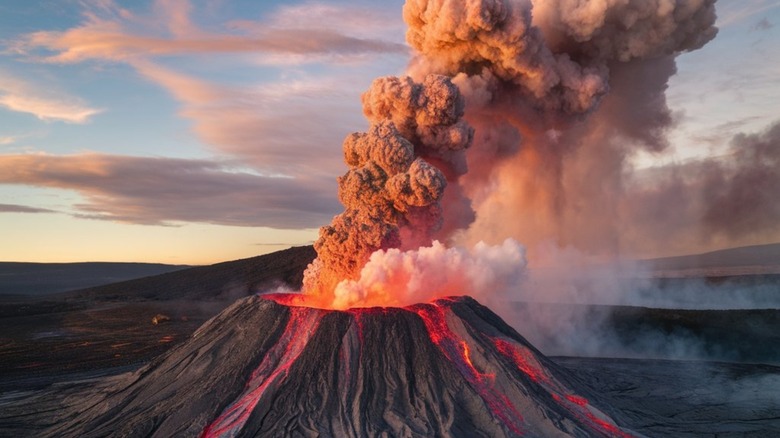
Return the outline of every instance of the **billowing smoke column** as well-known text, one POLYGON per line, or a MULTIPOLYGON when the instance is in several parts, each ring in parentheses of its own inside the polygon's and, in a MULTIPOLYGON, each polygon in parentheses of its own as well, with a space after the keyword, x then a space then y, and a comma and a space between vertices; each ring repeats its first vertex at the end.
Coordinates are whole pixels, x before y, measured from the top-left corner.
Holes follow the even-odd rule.
POLYGON ((363 267, 375 251, 396 248, 408 249, 430 244, 434 234, 442 227, 441 202, 448 178, 453 179, 465 172, 464 150, 471 145, 473 129, 460 119, 464 110, 464 102, 456 86, 446 76, 428 75, 421 84, 407 78, 388 77, 377 79, 363 96, 364 112, 371 124, 368 132, 350 134, 343 143, 345 161, 350 167, 347 173, 338 179, 340 199, 346 210, 320 231, 320 236, 314 245, 319 255, 304 274, 304 291, 310 295, 317 295, 325 305, 334 299, 334 290, 340 281, 357 279, 363 267))
POLYGON ((643 233, 623 229, 627 160, 636 150, 659 151, 666 147, 664 132, 673 122, 664 95, 669 77, 675 72, 674 57, 682 51, 697 49, 715 36, 714 0, 581 1, 567 0, 408 0, 402 13, 409 26, 407 40, 417 53, 409 68, 410 78, 387 77, 376 80, 363 97, 364 113, 372 124, 368 132, 351 134, 344 143, 345 160, 351 169, 339 181, 339 197, 347 210, 322 229, 315 245, 318 257, 305 274, 304 291, 339 309, 355 305, 406 305, 413 299, 454 293, 449 287, 453 282, 470 283, 463 276, 469 269, 452 272, 442 263, 430 263, 432 253, 440 260, 457 259, 494 279, 491 288, 515 279, 505 272, 515 272, 525 265, 524 250, 511 240, 498 247, 503 258, 516 262, 514 271, 486 262, 484 246, 448 250, 434 239, 450 244, 499 243, 509 236, 530 244, 550 242, 594 252, 618 253, 624 240, 641 247, 643 233), (433 277, 421 275, 416 262, 443 273, 433 277), (428 293, 409 294, 412 289, 428 293))
MULTIPOLYGON (((666 227, 662 236, 637 227, 625 208, 642 193, 628 193, 626 187, 632 180, 628 159, 638 151, 659 152, 666 148, 665 131, 674 122, 664 96, 669 77, 675 73, 674 57, 683 51, 698 49, 716 35, 714 0, 613 0, 591 1, 569 0, 407 0, 403 16, 409 26, 407 40, 418 53, 408 71, 414 78, 436 73, 451 76, 467 99, 466 120, 475 127, 475 142, 468 155, 469 173, 458 181, 465 194, 471 199, 477 215, 463 242, 484 240, 496 243, 509 235, 531 246, 548 241, 594 253, 615 254, 624 249, 640 251, 660 240, 669 241, 669 233, 679 233, 678 238, 697 226, 666 227)), ((462 221, 462 211, 446 211, 445 220, 462 221)))

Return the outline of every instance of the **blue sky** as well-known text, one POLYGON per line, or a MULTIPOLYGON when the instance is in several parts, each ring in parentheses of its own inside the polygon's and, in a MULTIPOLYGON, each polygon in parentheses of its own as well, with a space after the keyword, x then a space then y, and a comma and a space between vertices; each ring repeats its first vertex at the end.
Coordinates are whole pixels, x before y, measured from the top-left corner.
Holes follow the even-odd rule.
MULTIPOLYGON (((107 0, 11 1, 0 6, 0 261, 139 261, 200 264, 251 256, 313 241, 318 227, 340 211, 334 178, 343 172, 341 141, 347 133, 364 129, 359 96, 376 76, 402 73, 410 57, 401 16, 402 2, 169 0, 124 2, 107 0)), ((678 75, 673 78, 666 96, 679 121, 670 137, 673 147, 664 154, 635 156, 635 166, 645 168, 722 155, 734 134, 760 132, 778 118, 780 87, 780 1, 731 1, 718 2, 718 37, 701 50, 678 57, 678 75)))

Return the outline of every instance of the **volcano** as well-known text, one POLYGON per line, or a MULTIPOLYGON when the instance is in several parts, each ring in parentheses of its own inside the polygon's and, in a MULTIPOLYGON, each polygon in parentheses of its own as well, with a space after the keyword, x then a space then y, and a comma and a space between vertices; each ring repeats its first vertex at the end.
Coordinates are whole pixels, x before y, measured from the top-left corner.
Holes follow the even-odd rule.
POLYGON ((63 413, 60 423, 46 432, 51 436, 199 436, 203 437, 254 436, 490 436, 633 436, 618 426, 620 413, 596 402, 598 395, 589 393, 574 377, 545 357, 497 315, 470 297, 453 297, 401 308, 360 308, 338 311, 305 306, 305 295, 275 294, 241 299, 198 329, 187 341, 137 371, 116 378, 113 383, 82 398, 71 413, 63 413))

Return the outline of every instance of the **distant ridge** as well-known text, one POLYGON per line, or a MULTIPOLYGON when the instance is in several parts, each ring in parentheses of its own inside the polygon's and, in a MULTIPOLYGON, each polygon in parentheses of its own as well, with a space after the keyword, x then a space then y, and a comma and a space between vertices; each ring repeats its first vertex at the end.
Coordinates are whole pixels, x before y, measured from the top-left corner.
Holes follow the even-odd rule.
POLYGON ((756 245, 726 249, 699 254, 641 260, 641 264, 654 271, 687 273, 692 274, 707 274, 707 271, 716 271, 709 274, 715 274, 719 272, 729 275, 738 274, 763 273, 780 273, 780 243, 770 243, 772 244, 756 245))
POLYGON ((193 267, 163 274, 69 292, 61 296, 68 298, 83 298, 114 301, 137 300, 168 300, 187 299, 214 300, 235 299, 264 290, 272 290, 280 287, 301 288, 303 272, 316 255, 312 246, 302 246, 287 249, 264 255, 205 266, 193 267))
POLYGON ((39 296, 108 284, 180 270, 191 267, 187 265, 175 265, 147 263, 84 262, 80 263, 37 263, 15 262, 0 262, 0 295, 16 295, 39 296))

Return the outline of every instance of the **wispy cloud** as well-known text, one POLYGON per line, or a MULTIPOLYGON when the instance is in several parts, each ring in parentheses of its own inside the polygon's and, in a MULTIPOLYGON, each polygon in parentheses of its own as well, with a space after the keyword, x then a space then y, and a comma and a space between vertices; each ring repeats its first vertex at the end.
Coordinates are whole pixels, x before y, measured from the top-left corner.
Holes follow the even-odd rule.
MULTIPOLYGON (((159 225, 195 222, 285 228, 311 228, 328 222, 341 207, 336 199, 335 175, 344 172, 340 144, 346 134, 363 126, 359 95, 368 80, 352 68, 355 63, 385 55, 406 57, 408 48, 402 40, 403 26, 397 11, 385 12, 310 2, 303 5, 281 6, 260 21, 249 20, 217 22, 186 0, 156 0, 150 11, 124 10, 110 0, 85 3, 84 19, 78 26, 63 30, 35 32, 20 37, 9 46, 10 51, 21 55, 28 61, 43 61, 58 69, 60 64, 94 61, 120 62, 131 67, 141 76, 165 89, 180 104, 179 115, 189 120, 197 137, 221 156, 227 155, 252 169, 236 171, 227 161, 145 158, 97 154, 65 155, 0 155, 0 184, 17 184, 77 191, 86 201, 73 206, 76 217, 159 225), (191 67, 204 55, 228 54, 232 66, 297 62, 296 57, 321 64, 296 70, 282 82, 254 82, 232 83, 222 76, 191 67)), ((366 69, 376 64, 363 63, 366 69)))
POLYGON ((0 136, 0 145, 9 145, 15 143, 17 140, 17 138, 12 136, 0 136))
MULTIPOLYGON (((185 0, 169 1, 158 0, 154 6, 167 26, 163 33, 157 25, 160 19, 145 19, 106 6, 85 12, 86 21, 80 26, 63 31, 42 31, 30 33, 14 41, 10 47, 11 51, 28 55, 45 61, 59 63, 72 63, 91 59, 121 61, 140 58, 201 53, 253 53, 307 55, 357 55, 369 53, 405 53, 408 49, 403 43, 378 39, 366 35, 358 36, 344 32, 361 28, 358 24, 347 25, 354 16, 347 14, 339 21, 343 26, 324 25, 322 20, 304 25, 280 18, 288 18, 291 14, 280 13, 275 22, 234 21, 224 24, 225 33, 211 33, 201 29, 190 19, 191 4, 185 0)), ((379 21, 371 15, 365 17, 370 23, 379 21)))
POLYGON ((724 2, 718 3, 718 18, 717 25, 720 27, 725 27, 742 22, 757 15, 776 8, 780 8, 780 1, 776 0, 742 0, 740 1, 724 2))
POLYGON ((33 207, 21 205, 11 204, 0 204, 0 213, 60 213, 50 209, 33 207))
POLYGON ((770 29, 774 27, 774 25, 765 17, 763 17, 763 18, 754 24, 751 28, 751 30, 758 31, 765 31, 770 29))
POLYGON ((252 87, 231 86, 213 83, 180 73, 149 62, 132 63, 142 75, 165 88, 182 104, 181 115, 194 121, 194 130, 201 140, 219 151, 240 157, 256 168, 268 173, 284 174, 289 176, 314 175, 331 178, 343 170, 342 156, 337 150, 350 128, 362 125, 358 98, 359 93, 350 82, 332 78, 323 78, 252 87))
MULTIPOLYGON (((91 59, 119 61, 131 66, 142 76, 164 88, 181 104, 180 115, 193 121, 193 128, 199 139, 219 152, 240 157, 262 172, 294 176, 303 174, 333 177, 343 171, 339 146, 347 133, 364 125, 360 110, 359 95, 366 83, 335 75, 301 75, 302 79, 258 85, 234 84, 200 77, 179 67, 171 68, 161 56, 245 52, 257 55, 246 61, 254 64, 259 59, 289 60, 303 54, 307 61, 340 60, 345 56, 369 56, 386 53, 406 53, 407 46, 397 39, 403 34, 403 23, 397 13, 375 9, 329 5, 315 2, 281 7, 261 21, 231 21, 220 25, 226 34, 216 34, 205 30, 193 20, 194 8, 187 0, 158 0, 154 4, 152 16, 135 15, 106 0, 84 12, 85 20, 80 26, 63 31, 31 33, 16 41, 15 50, 51 62, 78 62, 91 59), (378 40, 373 37, 375 31, 384 36, 378 40)), ((221 28, 211 23, 208 30, 221 28)))
POLYGON ((701 132, 693 134, 691 138, 696 141, 708 144, 712 146, 718 146, 727 144, 730 139, 744 127, 752 122, 762 119, 756 116, 751 116, 749 117, 745 117, 720 124, 713 127, 709 127, 701 132))
POLYGON ((88 106, 79 98, 52 91, 50 87, 41 86, 18 78, 0 70, 0 106, 12 111, 31 114, 42 120, 51 121, 62 121, 70 123, 87 123, 91 117, 101 112, 101 110, 88 106))
POLYGON ((328 221, 339 209, 332 186, 327 182, 314 178, 275 178, 237 170, 230 163, 204 160, 135 157, 99 154, 86 154, 59 156, 43 154, 0 155, 0 184, 13 184, 72 190, 83 196, 86 201, 73 206, 78 217, 150 225, 173 225, 186 222, 195 222, 242 226, 264 226, 276 228, 312 228, 328 221))

